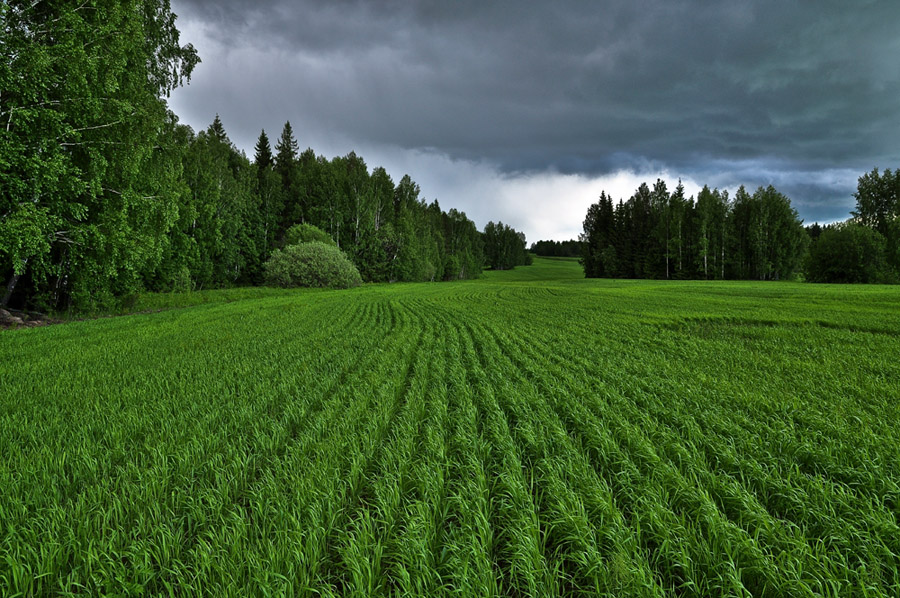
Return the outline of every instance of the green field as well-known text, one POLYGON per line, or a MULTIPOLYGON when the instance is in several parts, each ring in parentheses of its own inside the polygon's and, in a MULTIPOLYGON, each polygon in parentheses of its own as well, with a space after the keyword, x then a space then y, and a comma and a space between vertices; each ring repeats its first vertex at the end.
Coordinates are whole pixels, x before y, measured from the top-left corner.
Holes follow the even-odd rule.
POLYGON ((538 259, 535 265, 459 283, 370 285, 349 291, 277 291, 272 289, 141 298, 135 310, 198 302, 182 309, 0 332, 0 596, 124 595, 209 596, 899 596, 900 575, 900 287, 777 283, 584 280, 575 261, 538 259))

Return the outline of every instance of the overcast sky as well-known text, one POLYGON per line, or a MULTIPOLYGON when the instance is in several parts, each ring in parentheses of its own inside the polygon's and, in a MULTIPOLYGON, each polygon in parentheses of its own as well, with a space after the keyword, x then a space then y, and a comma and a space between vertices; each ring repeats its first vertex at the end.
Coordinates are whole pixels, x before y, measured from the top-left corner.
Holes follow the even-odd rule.
POLYGON ((900 168, 900 2, 893 0, 742 1, 738 0, 535 1, 441 0, 336 0, 320 1, 172 0, 183 43, 193 43, 202 58, 188 87, 174 91, 169 106, 191 127, 204 130, 218 112, 232 141, 252 158, 252 149, 262 127, 274 142, 289 119, 300 144, 330 158, 354 150, 372 167, 383 165, 396 182, 407 172, 421 186, 423 198, 465 211, 479 226, 499 219, 526 233, 528 240, 576 238, 587 208, 603 190, 626 200, 641 181, 668 180, 671 189, 681 177, 690 195, 704 184, 730 190, 772 184, 789 196, 806 222, 843 220, 850 214, 857 177, 873 168, 900 168))

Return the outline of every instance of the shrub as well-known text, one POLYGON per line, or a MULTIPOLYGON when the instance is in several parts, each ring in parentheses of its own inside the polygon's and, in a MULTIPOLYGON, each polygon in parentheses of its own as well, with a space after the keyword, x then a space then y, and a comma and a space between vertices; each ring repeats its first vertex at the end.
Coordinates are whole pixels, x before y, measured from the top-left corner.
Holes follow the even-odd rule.
POLYGON ((292 225, 285 233, 285 244, 286 246, 312 242, 319 242, 328 245, 336 246, 335 242, 328 233, 313 225, 306 223, 292 225))
POLYGON ((335 246, 319 242, 309 242, 296 245, 290 245, 281 250, 275 250, 264 266, 266 280, 269 284, 286 287, 348 288, 360 285, 362 281, 358 270, 341 250, 335 246))

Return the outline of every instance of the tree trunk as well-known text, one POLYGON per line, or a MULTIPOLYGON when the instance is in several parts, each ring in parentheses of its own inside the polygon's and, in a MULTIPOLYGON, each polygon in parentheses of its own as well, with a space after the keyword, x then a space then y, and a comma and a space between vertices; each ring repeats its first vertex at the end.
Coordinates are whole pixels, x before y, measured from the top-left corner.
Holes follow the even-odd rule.
POLYGON ((13 274, 7 285, 6 291, 3 297, 0 301, 0 307, 4 308, 7 306, 20 275, 16 274, 13 274))
POLYGON ((666 246, 665 252, 666 274, 666 279, 669 279, 669 250, 670 252, 669 245, 669 238, 668 231, 667 229, 666 246))
MULTIPOLYGON (((6 308, 12 296, 15 287, 21 275, 14 272, 6 286, 6 291, 0 303, 0 307, 6 308)), ((24 271, 29 259, 27 258, 22 261, 22 270, 24 271)))
POLYGON ((678 268, 679 272, 683 272, 682 250, 683 242, 682 229, 681 224, 679 221, 678 230, 678 237, 679 241, 678 246, 678 268))
POLYGON ((19 274, 13 273, 12 277, 10 278, 8 283, 6 283, 6 291, 3 295, 3 299, 0 302, 0 307, 5 307, 9 304, 9 300, 12 299, 12 292, 16 287, 16 283, 19 282, 19 274))
POLYGON ((706 259, 709 254, 709 239, 706 239, 706 245, 703 249, 703 278, 709 281, 709 271, 707 270, 707 266, 706 259))
POLYGON ((721 239, 720 244, 720 259, 721 275, 721 279, 724 280, 725 278, 725 252, 724 229, 723 225, 723 232, 720 238, 721 239))

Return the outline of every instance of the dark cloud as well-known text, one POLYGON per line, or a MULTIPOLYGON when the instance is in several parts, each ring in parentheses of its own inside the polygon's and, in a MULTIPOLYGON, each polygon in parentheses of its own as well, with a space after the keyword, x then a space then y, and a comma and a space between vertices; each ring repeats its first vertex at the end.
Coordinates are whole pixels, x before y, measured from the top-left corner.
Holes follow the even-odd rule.
POLYGON ((201 32, 209 40, 192 89, 181 96, 180 105, 229 117, 238 136, 255 136, 260 127, 277 128, 287 118, 312 139, 341 138, 354 143, 436 151, 455 159, 491 162, 503 173, 556 172, 599 176, 620 170, 662 170, 724 185, 781 183, 808 220, 845 218, 856 173, 900 165, 900 116, 899 5, 895 0, 787 2, 641 0, 633 2, 458 2, 399 0, 266 1, 176 0, 173 5, 188 33, 201 32))

